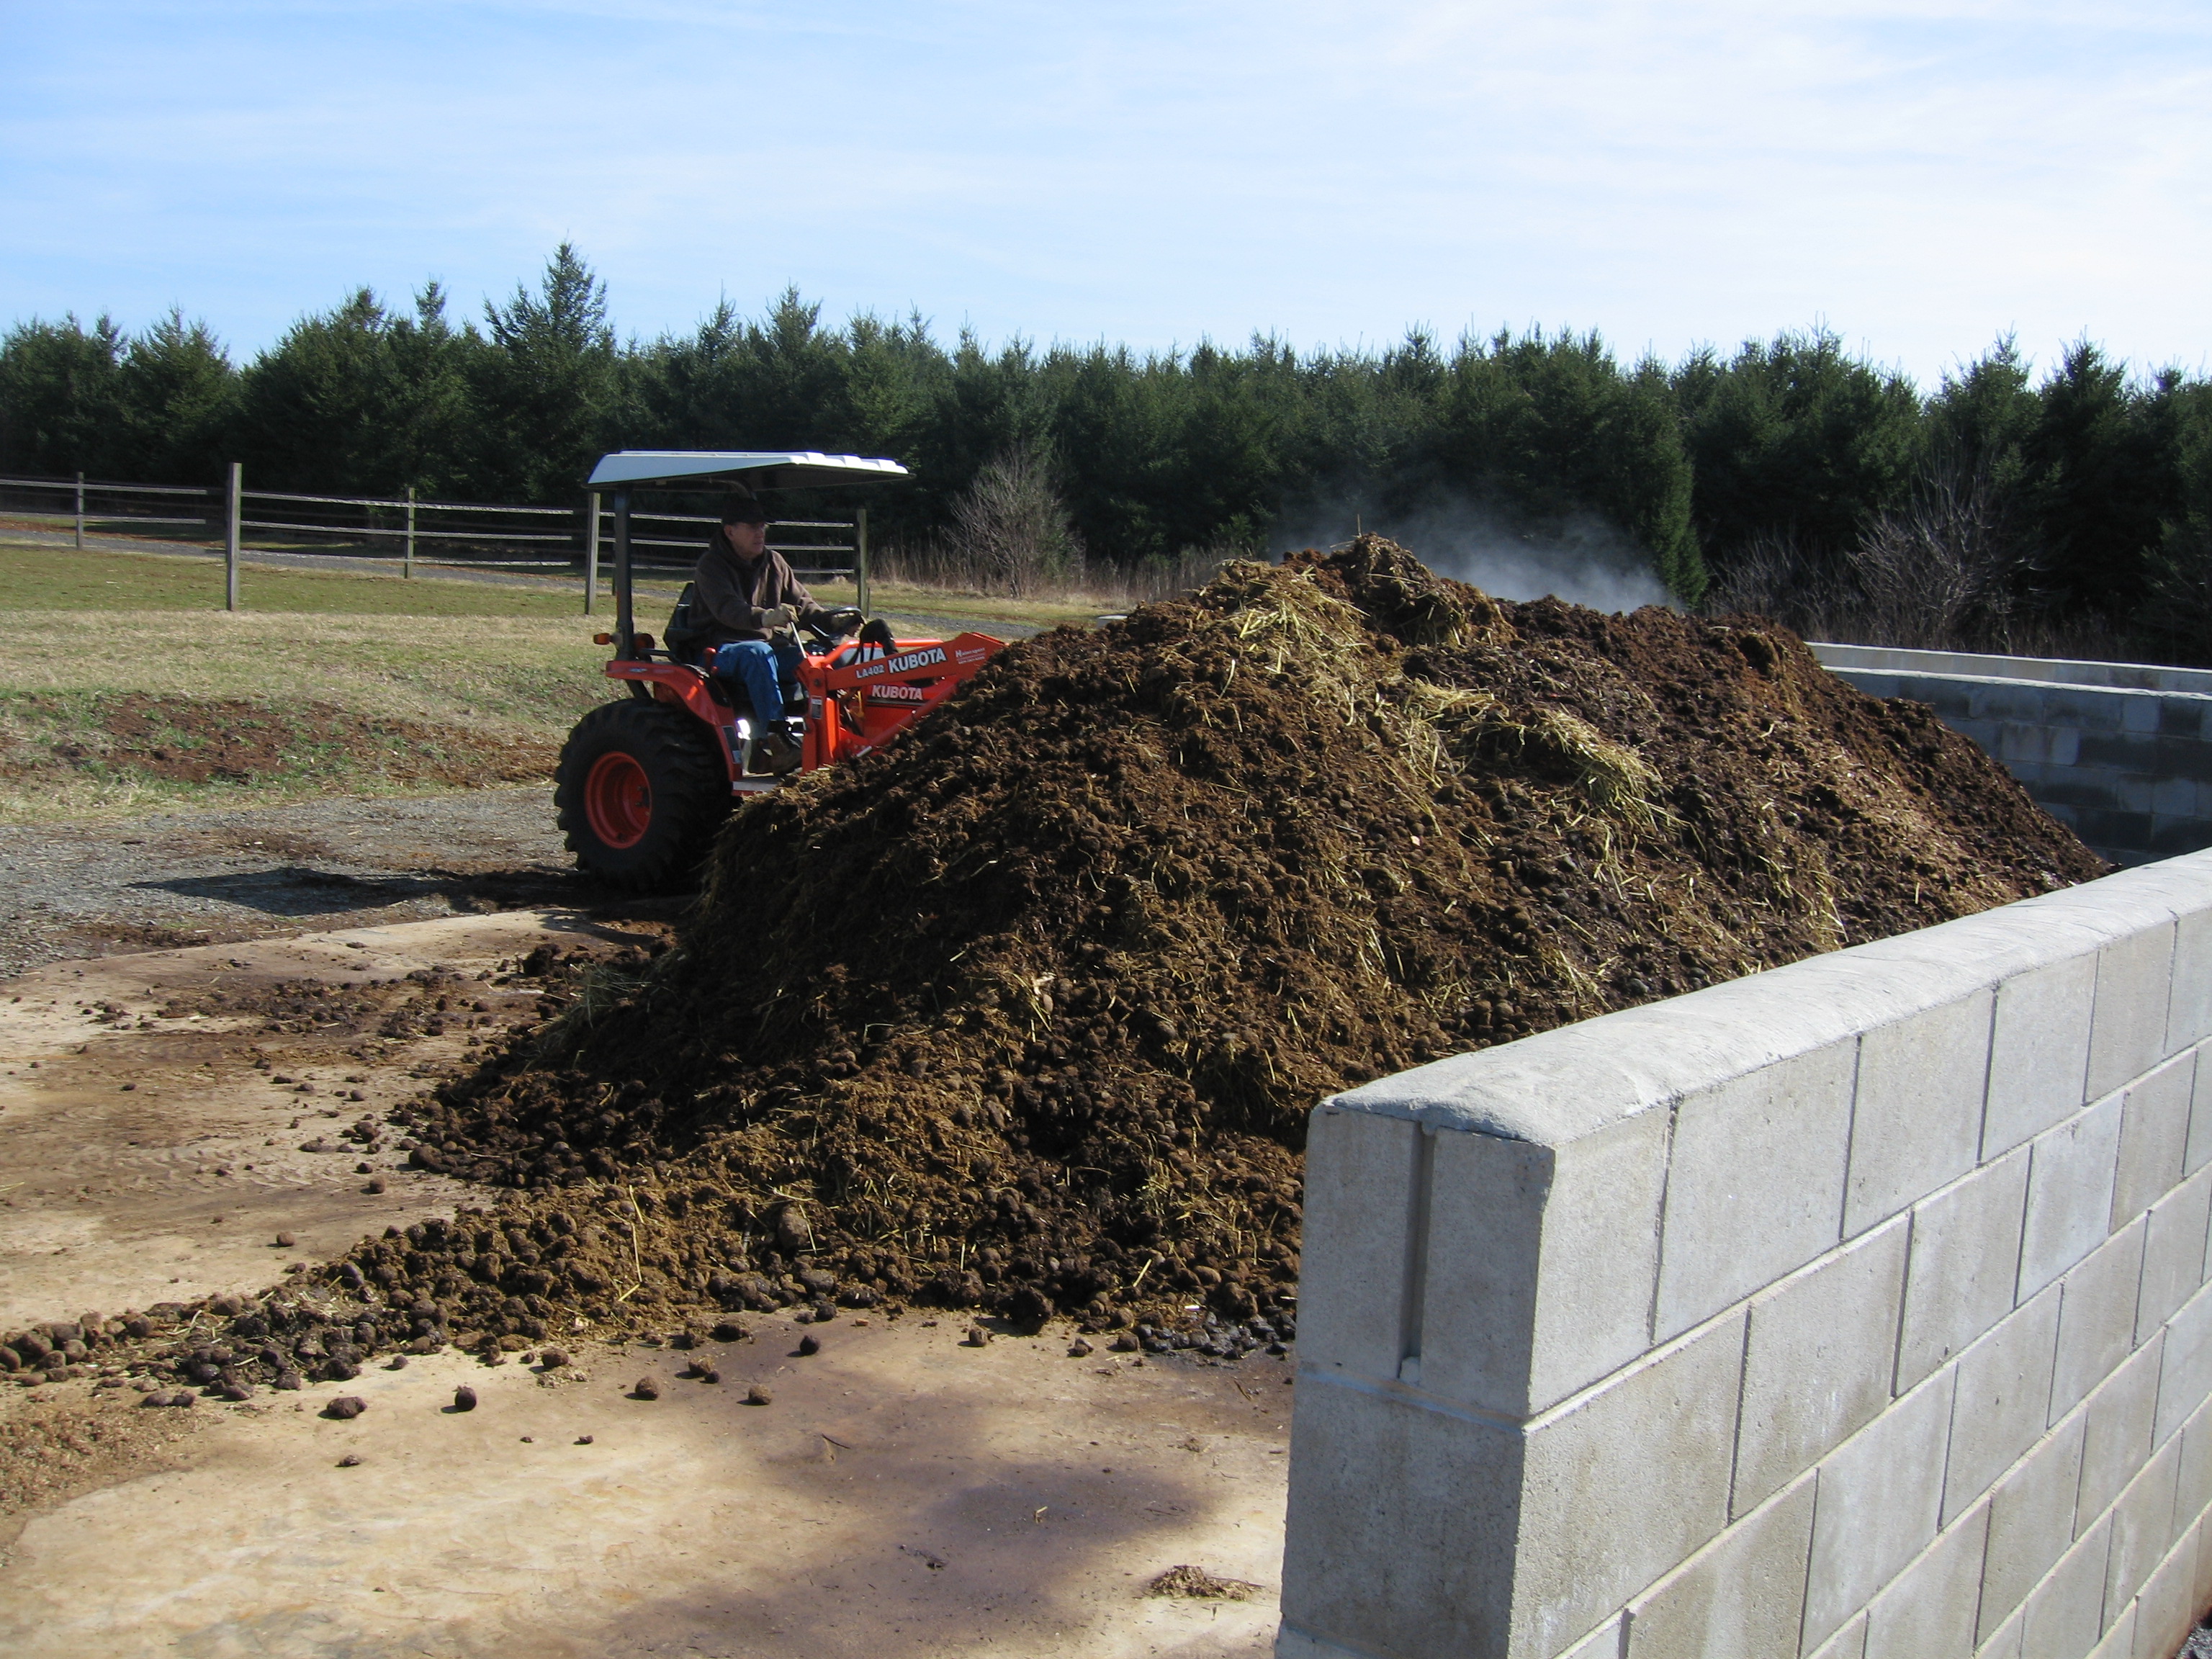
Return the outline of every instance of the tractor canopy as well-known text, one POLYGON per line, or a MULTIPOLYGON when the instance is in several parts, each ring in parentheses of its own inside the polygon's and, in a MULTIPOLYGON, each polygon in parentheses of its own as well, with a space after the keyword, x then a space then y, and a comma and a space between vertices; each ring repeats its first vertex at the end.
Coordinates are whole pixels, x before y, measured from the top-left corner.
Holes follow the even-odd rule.
POLYGON ((754 489, 799 488, 898 481, 909 477, 906 468, 893 459, 807 452, 623 451, 603 455, 586 482, 592 490, 623 490, 644 488, 711 488, 714 483, 742 482, 754 489))

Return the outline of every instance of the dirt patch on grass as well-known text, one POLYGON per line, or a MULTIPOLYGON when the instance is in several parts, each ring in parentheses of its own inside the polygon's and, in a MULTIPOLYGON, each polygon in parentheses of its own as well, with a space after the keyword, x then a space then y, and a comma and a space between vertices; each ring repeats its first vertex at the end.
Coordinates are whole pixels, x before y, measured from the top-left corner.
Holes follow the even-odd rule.
POLYGON ((80 780, 240 788, 320 785, 410 790, 487 787, 550 778, 558 754, 559 739, 437 726, 388 715, 367 714, 331 703, 112 693, 26 693, 0 701, 0 788, 32 794, 80 780))

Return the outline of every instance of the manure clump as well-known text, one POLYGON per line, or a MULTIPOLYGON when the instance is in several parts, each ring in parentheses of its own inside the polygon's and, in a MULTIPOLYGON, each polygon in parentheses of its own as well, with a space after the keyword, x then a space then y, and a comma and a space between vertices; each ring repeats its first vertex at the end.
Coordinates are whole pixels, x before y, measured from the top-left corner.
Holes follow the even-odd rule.
POLYGON ((1012 645, 888 750, 750 800, 726 825, 676 949, 587 984, 559 1021, 404 1111, 417 1165, 509 1188, 494 1206, 368 1241, 318 1279, 368 1304, 362 1334, 543 1337, 580 1317, 609 1332, 756 1312, 927 1304, 992 1313, 1025 1328, 1060 1313, 1146 1346, 1231 1356, 1293 1338, 1304 1117, 1323 1096, 1392 1072, 2099 876, 2105 867, 1977 748, 1916 704, 1873 700, 1822 670, 1800 641, 1771 623, 1495 601, 1373 536, 1276 566, 1236 562, 1200 592, 1096 630, 1064 629, 1012 645))

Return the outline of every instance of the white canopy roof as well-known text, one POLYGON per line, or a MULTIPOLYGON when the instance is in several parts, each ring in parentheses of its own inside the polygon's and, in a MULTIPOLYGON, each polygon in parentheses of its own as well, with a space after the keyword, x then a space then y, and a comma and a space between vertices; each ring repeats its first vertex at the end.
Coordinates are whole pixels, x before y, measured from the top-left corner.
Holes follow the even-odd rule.
POLYGON ((653 485, 710 487, 714 481, 743 482, 757 489, 892 482, 909 476, 904 467, 894 460, 810 452, 620 451, 602 456, 586 482, 592 489, 653 485))

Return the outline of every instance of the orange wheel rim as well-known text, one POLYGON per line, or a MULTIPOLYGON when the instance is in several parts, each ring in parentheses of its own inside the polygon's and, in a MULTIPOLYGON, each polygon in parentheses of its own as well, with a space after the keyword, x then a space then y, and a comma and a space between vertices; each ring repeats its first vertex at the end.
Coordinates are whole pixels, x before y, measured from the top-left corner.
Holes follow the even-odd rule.
POLYGON ((586 778, 584 790, 586 815, 594 836, 609 848, 624 849, 635 845, 645 836, 651 822, 652 791, 645 769, 629 754, 617 751, 603 755, 594 763, 586 778))

